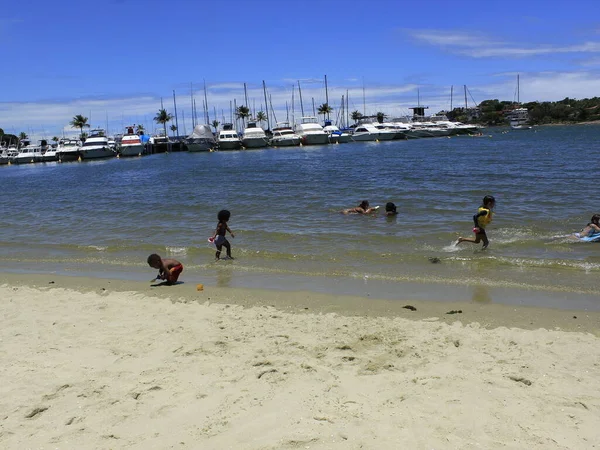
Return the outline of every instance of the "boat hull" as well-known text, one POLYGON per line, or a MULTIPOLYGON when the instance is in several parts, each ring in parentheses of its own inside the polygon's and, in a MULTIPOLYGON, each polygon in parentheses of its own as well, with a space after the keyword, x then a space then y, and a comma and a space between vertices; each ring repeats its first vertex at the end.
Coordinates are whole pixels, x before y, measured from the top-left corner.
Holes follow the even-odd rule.
POLYGON ((80 149, 81 157, 82 160, 98 159, 114 157, 116 154, 113 150, 108 147, 99 147, 97 148, 92 147, 88 148, 84 148, 80 149))
POLYGON ((224 140, 218 142, 219 148, 219 150, 239 150, 241 147, 241 141, 237 140, 232 140, 230 141, 224 140))
POLYGON ((216 142, 206 140, 208 141, 204 142, 200 142, 188 143, 186 145, 189 152, 208 152, 214 150, 216 147, 216 142))
POLYGON ((359 133, 361 134, 356 134, 352 135, 352 139, 355 141, 375 141, 379 139, 379 133, 359 133))
POLYGON ((122 157, 127 157, 140 156, 145 153, 145 148, 143 144, 135 144, 131 145, 122 145, 119 149, 119 155, 122 157))
POLYGON ((301 136, 301 141, 303 145, 324 145, 329 143, 329 136, 325 133, 320 134, 314 133, 316 134, 305 134, 301 136))
POLYGON ((262 148, 267 146, 268 142, 266 137, 258 137, 256 138, 243 138, 242 141, 242 146, 246 148, 262 148))
POLYGON ((287 137, 283 138, 275 138, 271 139, 271 146, 275 147, 292 146, 296 146, 300 145, 301 141, 301 137, 287 137))

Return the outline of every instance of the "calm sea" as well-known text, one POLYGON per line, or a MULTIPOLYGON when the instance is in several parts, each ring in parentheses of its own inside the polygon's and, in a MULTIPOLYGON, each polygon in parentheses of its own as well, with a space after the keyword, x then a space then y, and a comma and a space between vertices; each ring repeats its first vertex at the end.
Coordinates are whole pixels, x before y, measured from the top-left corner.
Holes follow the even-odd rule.
POLYGON ((219 285, 311 290, 395 298, 418 297, 424 289, 455 300, 467 295, 475 301, 490 301, 490 292, 517 289, 523 294, 512 294, 512 302, 526 302, 518 297, 537 298, 536 303, 563 307, 571 301, 573 306, 599 309, 600 243, 579 243, 571 235, 586 225, 593 213, 600 213, 600 202, 595 195, 600 171, 600 126, 553 126, 521 131, 488 128, 482 137, 461 137, 208 153, 176 153, 77 163, 53 163, 1 166, 0 271, 72 274, 137 280, 153 278, 155 272, 146 265, 146 256, 154 252, 181 260, 186 268, 180 280, 219 285), (485 251, 472 244, 453 245, 458 235, 472 236, 472 217, 485 194, 496 196, 496 215, 488 230, 491 246, 485 251), (217 211, 230 209, 234 261, 214 261, 214 248, 206 242, 217 224, 217 211), (363 198, 383 207, 388 200, 396 203, 399 213, 395 218, 341 215, 339 210, 357 205, 363 198))

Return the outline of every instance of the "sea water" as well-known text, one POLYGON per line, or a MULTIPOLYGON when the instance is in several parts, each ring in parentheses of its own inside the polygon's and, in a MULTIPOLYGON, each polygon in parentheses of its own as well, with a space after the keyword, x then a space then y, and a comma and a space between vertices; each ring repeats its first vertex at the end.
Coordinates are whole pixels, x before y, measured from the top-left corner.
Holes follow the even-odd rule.
POLYGON ((178 259, 186 266, 181 281, 221 285, 319 291, 396 298, 419 297, 459 300, 466 296, 480 302, 489 301, 489 290, 516 289, 537 304, 567 307, 569 302, 580 307, 599 309, 600 243, 580 243, 571 235, 585 226, 593 213, 600 213, 597 193, 600 162, 600 126, 550 126, 516 131, 500 128, 486 129, 483 136, 443 138, 198 153, 178 153, 71 163, 43 163, 0 167, 0 271, 73 274, 148 280, 155 275, 145 261, 150 252, 178 259), (490 245, 486 251, 473 244, 454 245, 458 236, 473 236, 473 215, 486 194, 497 198, 494 219, 487 229, 490 245), (232 211, 229 225, 236 237, 229 237, 235 260, 215 262, 215 248, 207 242, 217 224, 217 212, 223 208, 232 211), (355 206, 363 199, 381 207, 377 215, 342 215, 340 210, 355 206), (385 203, 395 202, 399 215, 384 217, 385 203))

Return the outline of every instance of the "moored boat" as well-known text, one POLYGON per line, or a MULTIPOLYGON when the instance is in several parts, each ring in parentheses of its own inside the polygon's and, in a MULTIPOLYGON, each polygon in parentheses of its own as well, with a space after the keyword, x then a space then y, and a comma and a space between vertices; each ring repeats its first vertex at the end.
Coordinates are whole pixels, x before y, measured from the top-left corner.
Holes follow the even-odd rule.
POLYGON ((56 155, 59 162, 64 162, 75 161, 79 160, 81 155, 80 150, 80 141, 76 139, 63 138, 59 140, 56 150, 56 155))
POLYGON ((327 120, 323 129, 328 136, 329 142, 333 144, 338 143, 346 143, 351 141, 351 137, 350 134, 343 132, 335 125, 333 125, 331 121, 327 120))
POLYGON ((237 132, 233 128, 233 124, 229 123, 224 123, 222 130, 220 130, 217 140, 219 148, 219 150, 237 150, 241 148, 242 144, 241 140, 237 132))
POLYGON ((140 156, 145 154, 145 147, 142 142, 141 138, 134 130, 134 126, 127 126, 123 135, 120 140, 120 144, 118 147, 118 153, 121 157, 136 156, 140 156))
POLYGON ((196 125, 192 133, 184 139, 184 143, 189 152, 198 152, 211 151, 215 149, 217 145, 217 142, 209 126, 205 124, 200 125, 196 125))
POLYGON ((109 146, 109 140, 106 136, 104 130, 99 128, 90 131, 90 134, 80 148, 81 160, 108 158, 116 156, 116 152, 109 146))
POLYGON ((273 134, 270 141, 270 144, 275 147, 284 146, 296 146, 300 145, 301 141, 301 137, 293 131, 288 121, 284 122, 278 122, 272 131, 273 134))
POLYGON ((312 116, 301 117, 301 123, 296 125, 296 133, 301 137, 303 145, 321 145, 329 143, 329 135, 324 131, 322 126, 318 122, 317 118, 312 116))
POLYGON ((268 139, 265 132, 261 127, 257 126, 256 122, 249 121, 244 131, 242 137, 242 146, 246 148, 260 148, 268 146, 268 139))

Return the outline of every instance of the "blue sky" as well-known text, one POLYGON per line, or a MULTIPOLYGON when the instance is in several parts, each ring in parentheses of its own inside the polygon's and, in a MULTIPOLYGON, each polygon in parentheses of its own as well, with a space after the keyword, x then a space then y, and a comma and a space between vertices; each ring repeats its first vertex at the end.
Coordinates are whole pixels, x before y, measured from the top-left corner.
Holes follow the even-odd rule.
POLYGON ((600 8, 596 2, 467 0, 414 2, 401 0, 369 2, 260 0, 200 1, 109 0, 96 2, 22 0, 3 4, 0 20, 0 48, 3 64, 0 74, 0 127, 7 132, 26 132, 35 138, 76 133, 67 124, 76 113, 91 117, 92 126, 107 126, 113 133, 130 123, 144 123, 149 131, 154 129, 152 118, 160 107, 161 96, 168 111, 173 112, 172 90, 176 90, 180 132, 191 132, 190 84, 194 91, 198 113, 202 117, 203 83, 206 82, 210 120, 229 118, 230 102, 245 103, 243 83, 247 84, 250 109, 265 110, 262 88, 264 79, 278 120, 285 118, 295 84, 295 118, 301 116, 296 83, 300 80, 305 114, 312 113, 312 98, 317 106, 325 101, 324 78, 327 74, 330 104, 336 116, 342 97, 348 90, 350 109, 373 114, 380 110, 392 116, 403 115, 420 100, 432 112, 450 108, 450 91, 454 85, 454 106, 465 104, 463 86, 467 84, 469 106, 487 99, 515 100, 516 76, 520 74, 520 99, 526 102, 600 96, 600 8))

